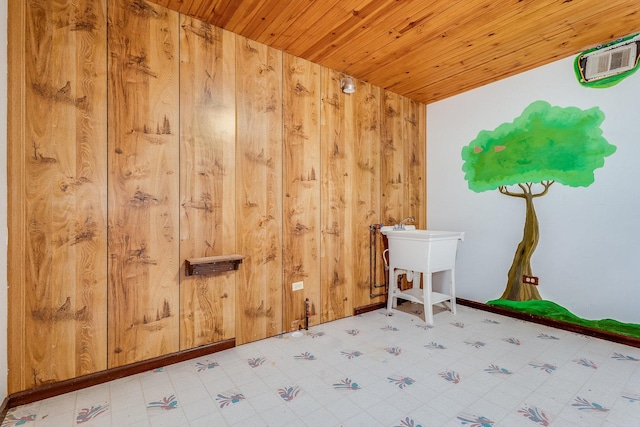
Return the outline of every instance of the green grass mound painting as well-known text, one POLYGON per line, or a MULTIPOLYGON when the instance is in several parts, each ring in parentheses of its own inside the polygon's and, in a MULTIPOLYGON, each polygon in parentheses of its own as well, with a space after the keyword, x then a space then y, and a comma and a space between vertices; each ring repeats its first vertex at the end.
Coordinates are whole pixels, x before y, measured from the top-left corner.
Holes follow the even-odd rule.
POLYGON ((487 305, 489 305, 522 312, 537 316, 579 325, 585 327, 637 338, 640 338, 640 324, 623 323, 612 319, 590 320, 581 318, 573 314, 563 307, 553 302, 544 300, 520 301, 514 301, 502 299, 487 301, 487 305))

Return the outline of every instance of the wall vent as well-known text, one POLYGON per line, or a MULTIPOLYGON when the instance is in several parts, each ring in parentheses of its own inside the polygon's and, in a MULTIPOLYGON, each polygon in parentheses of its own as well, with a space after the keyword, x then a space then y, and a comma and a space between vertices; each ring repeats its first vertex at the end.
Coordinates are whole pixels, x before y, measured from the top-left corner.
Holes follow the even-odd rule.
POLYGON ((607 77, 632 69, 635 64, 635 60, 637 53, 637 47, 636 43, 631 43, 624 45, 611 47, 600 51, 596 51, 586 57, 585 79, 590 80, 607 77))
POLYGON ((586 51, 577 56, 574 65, 577 77, 582 85, 589 87, 610 87, 637 71, 640 57, 640 34, 634 34, 586 51))

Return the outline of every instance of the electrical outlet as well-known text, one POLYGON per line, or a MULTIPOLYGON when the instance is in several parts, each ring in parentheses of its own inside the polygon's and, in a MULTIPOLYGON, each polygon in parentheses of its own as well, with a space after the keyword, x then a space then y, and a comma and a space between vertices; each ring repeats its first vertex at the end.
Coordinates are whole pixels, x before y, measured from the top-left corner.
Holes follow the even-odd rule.
POLYGON ((292 291, 296 291, 301 290, 304 288, 304 284, 303 281, 299 281, 297 282, 293 282, 292 287, 292 291))

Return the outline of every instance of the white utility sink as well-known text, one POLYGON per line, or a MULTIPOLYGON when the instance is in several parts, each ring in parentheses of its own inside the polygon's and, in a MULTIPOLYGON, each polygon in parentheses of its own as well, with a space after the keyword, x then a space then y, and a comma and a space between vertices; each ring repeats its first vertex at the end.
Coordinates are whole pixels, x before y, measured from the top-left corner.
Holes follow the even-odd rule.
POLYGON ((425 230, 408 229, 403 230, 385 229, 380 230, 388 238, 389 258, 389 288, 386 308, 390 311, 397 306, 397 297, 424 305, 426 324, 433 324, 433 316, 432 305, 448 302, 450 311, 455 314, 455 264, 458 241, 464 241, 464 232, 425 230), (432 288, 432 272, 448 271, 449 283, 448 289, 443 289, 435 293, 432 288), (409 271, 418 276, 413 278, 413 288, 404 290, 397 287, 397 276, 409 271), (423 274, 424 282, 421 290, 420 286, 419 274, 423 274))

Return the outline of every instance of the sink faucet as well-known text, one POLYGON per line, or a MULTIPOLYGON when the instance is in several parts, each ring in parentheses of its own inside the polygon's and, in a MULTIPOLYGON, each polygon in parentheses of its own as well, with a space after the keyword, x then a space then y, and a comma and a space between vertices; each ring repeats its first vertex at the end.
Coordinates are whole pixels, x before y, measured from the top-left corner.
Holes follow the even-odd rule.
POLYGON ((394 226, 394 230, 405 230, 405 223, 409 221, 415 223, 415 219, 413 216, 409 216, 398 222, 400 223, 394 226))

